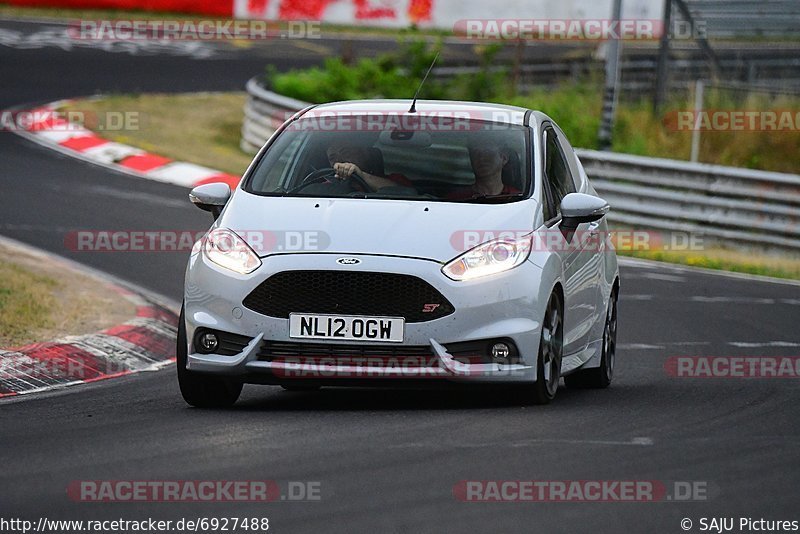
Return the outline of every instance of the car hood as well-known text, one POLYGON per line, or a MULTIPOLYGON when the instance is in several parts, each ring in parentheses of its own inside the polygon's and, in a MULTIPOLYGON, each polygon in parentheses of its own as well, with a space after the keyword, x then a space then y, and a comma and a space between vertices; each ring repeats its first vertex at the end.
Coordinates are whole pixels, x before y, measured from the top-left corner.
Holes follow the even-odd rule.
POLYGON ((217 226, 233 229, 262 257, 270 254, 319 252, 324 253, 389 255, 420 258, 445 262, 474 246, 500 236, 521 235, 531 232, 535 213, 535 201, 529 200, 503 204, 478 204, 375 199, 269 197, 254 195, 239 189, 231 200, 217 226))

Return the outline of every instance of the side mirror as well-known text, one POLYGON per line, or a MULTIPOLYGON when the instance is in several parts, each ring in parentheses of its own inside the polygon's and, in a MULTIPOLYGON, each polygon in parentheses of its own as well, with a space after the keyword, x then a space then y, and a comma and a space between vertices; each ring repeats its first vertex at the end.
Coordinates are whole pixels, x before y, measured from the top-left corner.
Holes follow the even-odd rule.
POLYGON ((609 212, 610 207, 604 199, 591 195, 579 193, 570 193, 563 198, 560 206, 562 218, 561 226, 565 229, 574 231, 581 223, 593 222, 599 220, 609 212))
POLYGON ((224 183, 210 183, 194 187, 189 194, 190 201, 198 207, 203 210, 211 212, 215 220, 218 218, 222 210, 228 201, 231 195, 230 187, 224 183))

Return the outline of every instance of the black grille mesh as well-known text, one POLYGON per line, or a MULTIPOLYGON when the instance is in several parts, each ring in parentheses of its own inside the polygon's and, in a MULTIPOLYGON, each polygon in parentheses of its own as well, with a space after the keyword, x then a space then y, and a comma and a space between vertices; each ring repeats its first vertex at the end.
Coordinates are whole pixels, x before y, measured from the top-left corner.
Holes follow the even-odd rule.
POLYGON ((243 305, 256 312, 273 317, 288 318, 290 313, 308 313, 404 317, 407 323, 425 322, 452 314, 454 309, 451 303, 427 282, 416 277, 402 274, 353 271, 286 271, 274 275, 263 282, 244 299, 243 305), (425 312, 426 308, 433 311, 425 312))

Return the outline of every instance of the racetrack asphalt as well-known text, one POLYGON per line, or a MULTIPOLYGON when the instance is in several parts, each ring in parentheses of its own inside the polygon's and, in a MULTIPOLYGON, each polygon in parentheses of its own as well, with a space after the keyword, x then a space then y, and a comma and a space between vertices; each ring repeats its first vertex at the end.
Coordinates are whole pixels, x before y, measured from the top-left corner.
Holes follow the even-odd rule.
MULTIPOLYGON (((313 393, 288 393, 278 388, 247 386, 239 403, 227 412, 189 409, 180 397, 173 368, 0 404, 0 517, 34 519, 175 519, 183 517, 269 517, 272 532, 680 532, 682 518, 716 517, 798 520, 797 489, 800 485, 800 383, 795 379, 690 379, 669 377, 664 364, 670 356, 799 356, 800 352, 800 286, 742 279, 647 263, 626 263, 622 268, 617 378, 611 389, 598 391, 560 390, 555 403, 546 407, 522 406, 492 391, 404 391, 328 389, 313 393), (694 480, 708 485, 708 499, 694 502, 622 503, 467 503, 454 498, 453 487, 462 480, 534 480, 694 480), (320 481, 320 502, 230 503, 80 503, 68 498, 67 485, 78 480, 249 480, 320 481)), ((129 177, 56 154, 10 133, 0 131, 0 233, 83 263, 180 301, 186 252, 139 253, 71 252, 65 248, 64 235, 73 230, 204 230, 211 218, 190 205, 184 188, 129 177)), ((278 41, 256 49, 236 50, 226 47, 211 57, 195 57, 173 51, 139 55, 88 48, 65 50, 55 46, 21 49, 0 44, 0 108, 102 92, 238 90, 270 60, 279 68, 319 61, 319 53, 278 41)), ((41 26, 0 22, 0 30, 41 31, 41 26)))

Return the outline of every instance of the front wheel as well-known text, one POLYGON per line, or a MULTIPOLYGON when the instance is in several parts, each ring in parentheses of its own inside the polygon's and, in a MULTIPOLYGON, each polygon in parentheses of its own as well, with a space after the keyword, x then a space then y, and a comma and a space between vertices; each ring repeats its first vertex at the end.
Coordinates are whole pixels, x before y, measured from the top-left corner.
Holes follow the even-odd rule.
POLYGON ((187 358, 187 340, 184 316, 184 311, 182 307, 179 319, 177 341, 177 371, 179 387, 184 400, 190 405, 199 408, 223 408, 231 406, 238 400, 244 385, 240 382, 194 372, 186 370, 187 358))
POLYGON ((533 403, 538 404, 548 404, 555 398, 560 380, 563 349, 563 305, 559 296, 554 292, 550 297, 543 320, 537 362, 537 379, 533 386, 533 403))

